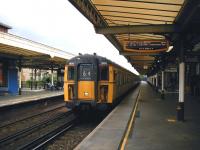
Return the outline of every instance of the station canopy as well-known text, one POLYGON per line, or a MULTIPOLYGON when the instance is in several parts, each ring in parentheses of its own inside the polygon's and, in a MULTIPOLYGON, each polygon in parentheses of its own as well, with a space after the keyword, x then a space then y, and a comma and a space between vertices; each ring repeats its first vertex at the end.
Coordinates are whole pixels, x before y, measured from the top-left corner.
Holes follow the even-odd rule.
POLYGON ((69 0, 94 26, 96 33, 104 35, 118 50, 120 54, 125 56, 125 57, 140 74, 147 74, 152 68, 157 61, 158 63, 162 55, 167 53, 171 47, 173 41, 176 37, 178 33, 182 32, 184 30, 188 30, 187 26, 194 14, 198 11, 199 1, 191 0, 69 0))
POLYGON ((48 46, 40 43, 36 42, 17 36, 8 33, 0 32, 0 57, 15 59, 18 63, 21 63, 21 66, 25 68, 34 68, 43 69, 58 68, 63 67, 67 60, 73 57, 74 55, 65 51, 48 46))

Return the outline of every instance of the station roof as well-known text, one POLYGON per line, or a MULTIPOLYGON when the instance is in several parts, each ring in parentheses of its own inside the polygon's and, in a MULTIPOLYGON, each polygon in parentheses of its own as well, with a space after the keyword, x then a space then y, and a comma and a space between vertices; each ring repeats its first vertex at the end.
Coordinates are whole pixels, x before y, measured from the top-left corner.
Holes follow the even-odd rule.
POLYGON ((196 28, 188 28, 187 24, 191 23, 191 21, 194 16, 198 11, 199 1, 191 0, 103 0, 88 0, 90 1, 82 0, 68 0, 73 4, 94 26, 96 33, 104 35, 118 50, 120 54, 125 56, 127 59, 136 69, 140 74, 147 74, 149 70, 154 64, 157 60, 159 56, 165 54, 167 50, 177 36, 177 34, 183 31, 196 30, 196 28), (165 40, 167 46, 164 51, 155 51, 143 52, 128 50, 125 48, 127 45, 126 41, 140 41, 136 44, 140 44, 141 41, 155 41, 164 42, 165 40))
POLYGON ((10 29, 13 28, 9 26, 0 22, 0 26, 6 28, 6 29, 10 29))
POLYGON ((14 35, 8 33, 0 32, 0 56, 2 56, 8 58, 16 59, 17 61, 21 61, 22 67, 33 68, 48 69, 52 67, 59 67, 66 63, 67 60, 75 56, 75 55, 72 54, 62 50, 58 49, 39 43, 30 40, 14 35))

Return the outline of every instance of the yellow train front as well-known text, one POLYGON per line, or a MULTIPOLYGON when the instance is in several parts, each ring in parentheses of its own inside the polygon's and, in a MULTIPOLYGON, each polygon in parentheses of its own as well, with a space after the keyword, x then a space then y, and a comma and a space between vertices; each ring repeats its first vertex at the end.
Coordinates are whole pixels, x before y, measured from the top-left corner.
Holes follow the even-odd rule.
POLYGON ((81 108, 81 106, 87 106, 100 109, 104 109, 114 104, 118 101, 120 97, 133 87, 139 82, 139 77, 116 64, 103 57, 95 55, 91 55, 85 54, 87 55, 80 55, 69 60, 65 66, 64 83, 64 98, 67 107, 72 109, 81 108))

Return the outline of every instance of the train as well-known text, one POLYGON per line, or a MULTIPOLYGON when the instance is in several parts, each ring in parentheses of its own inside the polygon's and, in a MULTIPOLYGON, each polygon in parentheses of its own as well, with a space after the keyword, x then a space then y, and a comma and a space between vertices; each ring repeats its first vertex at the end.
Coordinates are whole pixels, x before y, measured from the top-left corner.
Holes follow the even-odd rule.
POLYGON ((96 55, 85 54, 83 55, 81 54, 68 60, 65 66, 64 77, 64 100, 66 104, 66 107, 74 110, 78 110, 84 107, 95 108, 104 110, 111 107, 117 103, 122 95, 123 95, 138 84, 140 80, 139 76, 136 75, 117 64, 103 57, 96 55))

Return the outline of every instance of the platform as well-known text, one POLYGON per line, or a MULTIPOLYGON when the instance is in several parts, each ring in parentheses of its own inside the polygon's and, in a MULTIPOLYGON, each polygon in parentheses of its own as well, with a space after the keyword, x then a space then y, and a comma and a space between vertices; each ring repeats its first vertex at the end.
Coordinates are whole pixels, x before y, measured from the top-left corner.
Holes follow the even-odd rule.
POLYGON ((22 92, 22 95, 12 95, 0 96, 0 108, 13 105, 25 103, 32 101, 35 101, 47 98, 49 98, 63 95, 64 94, 63 90, 59 90, 58 92, 58 90, 52 91, 48 90, 40 91, 36 91, 32 90, 34 91, 26 91, 22 92))
POLYGON ((141 95, 138 108, 140 112, 140 117, 136 119, 134 126, 133 131, 130 135, 126 148, 128 150, 161 150, 187 150, 191 149, 192 150, 196 150, 200 149, 200 106, 200 99, 190 96, 186 96, 185 105, 185 122, 180 122, 176 121, 176 107, 178 99, 178 94, 174 93, 169 93, 166 95, 164 100, 160 99, 160 94, 156 93, 148 84, 143 83, 141 86, 141 95))
POLYGON ((117 106, 104 120, 100 125, 77 146, 75 150, 84 150, 88 149, 97 150, 113 150, 120 149, 120 143, 123 139, 124 135, 127 125, 139 88, 142 90, 139 97, 138 116, 136 119, 125 146, 125 149, 144 150, 164 150, 175 149, 177 150, 200 149, 200 116, 200 102, 198 98, 186 97, 185 108, 185 122, 180 122, 176 121, 176 107, 178 99, 178 94, 174 93, 168 93, 163 101, 160 97, 160 94, 155 92, 155 90, 144 81, 135 91, 127 96, 120 105, 117 106))

